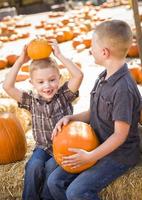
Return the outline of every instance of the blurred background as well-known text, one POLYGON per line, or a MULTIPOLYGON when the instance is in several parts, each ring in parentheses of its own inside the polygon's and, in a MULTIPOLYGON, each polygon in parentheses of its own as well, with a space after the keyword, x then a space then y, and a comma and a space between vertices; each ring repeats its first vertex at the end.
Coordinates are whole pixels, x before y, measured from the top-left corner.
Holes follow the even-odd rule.
MULTIPOLYGON (((51 10, 56 10, 56 11, 60 10, 62 11, 74 8, 77 4, 82 4, 86 3, 86 0, 79 1, 75 0, 0 0, 0 19, 8 14, 11 16, 13 16, 17 14, 30 14, 34 13, 43 12, 51 10)), ((94 5, 99 5, 106 1, 104 0, 93 0, 94 5)))

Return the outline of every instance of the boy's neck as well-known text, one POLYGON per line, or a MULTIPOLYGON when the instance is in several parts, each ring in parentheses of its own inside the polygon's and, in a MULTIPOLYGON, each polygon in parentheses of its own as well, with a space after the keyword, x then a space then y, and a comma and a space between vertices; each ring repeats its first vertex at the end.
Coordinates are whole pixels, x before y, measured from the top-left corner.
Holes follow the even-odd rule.
POLYGON ((122 67, 123 67, 123 66, 125 63, 125 59, 121 59, 123 60, 113 60, 115 61, 112 60, 108 63, 105 65, 105 67, 107 71, 107 75, 106 75, 105 79, 107 79, 111 76, 122 67))

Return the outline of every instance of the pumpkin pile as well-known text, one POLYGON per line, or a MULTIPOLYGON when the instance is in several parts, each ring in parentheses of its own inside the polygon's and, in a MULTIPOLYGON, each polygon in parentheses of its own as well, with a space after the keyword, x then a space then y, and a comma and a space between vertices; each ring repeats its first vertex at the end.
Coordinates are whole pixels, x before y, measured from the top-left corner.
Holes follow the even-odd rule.
POLYGON ((61 132, 56 135, 53 140, 53 154, 56 161, 61 167, 68 172, 73 173, 78 173, 90 167, 96 163, 92 162, 91 162, 88 164, 83 165, 74 169, 69 166, 62 166, 62 157, 65 156, 71 155, 74 153, 69 151, 68 152, 68 148, 78 148, 83 149, 87 151, 90 151, 96 148, 99 144, 99 142, 95 133, 91 127, 91 126, 83 122, 77 121, 74 121, 70 122, 65 126, 63 126, 61 132))

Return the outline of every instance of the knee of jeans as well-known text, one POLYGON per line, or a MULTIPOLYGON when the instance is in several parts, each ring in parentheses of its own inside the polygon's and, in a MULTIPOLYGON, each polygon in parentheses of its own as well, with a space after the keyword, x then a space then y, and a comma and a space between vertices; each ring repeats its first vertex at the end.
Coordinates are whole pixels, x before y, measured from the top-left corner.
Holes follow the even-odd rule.
POLYGON ((53 189, 58 187, 58 185, 60 185, 61 181, 62 180, 58 180, 56 177, 55 175, 54 177, 54 173, 51 173, 48 178, 47 182, 48 188, 51 190, 55 190, 53 189))
POLYGON ((51 174, 56 168, 58 166, 54 159, 52 158, 48 160, 45 164, 45 171, 47 175, 51 174))
POLYGON ((66 195, 68 200, 80 200, 84 199, 82 192, 79 192, 79 188, 75 188, 77 189, 73 188, 74 189, 71 188, 70 188, 66 190, 66 195))
POLYGON ((35 174, 39 175, 37 174, 41 175, 44 169, 44 165, 43 164, 40 160, 36 159, 38 160, 30 161, 26 164, 25 170, 27 174, 28 172, 29 176, 35 174))

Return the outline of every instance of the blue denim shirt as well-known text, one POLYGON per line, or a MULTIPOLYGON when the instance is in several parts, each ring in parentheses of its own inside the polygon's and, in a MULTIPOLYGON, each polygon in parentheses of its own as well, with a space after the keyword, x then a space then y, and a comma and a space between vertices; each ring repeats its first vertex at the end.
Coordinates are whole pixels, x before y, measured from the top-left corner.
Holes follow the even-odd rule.
POLYGON ((106 80, 105 79, 106 74, 106 70, 101 73, 91 93, 90 106, 91 114, 90 123, 95 131, 99 138, 101 143, 102 143, 109 137, 114 133, 114 121, 123 121, 130 124, 130 128, 128 136, 125 142, 117 149, 107 156, 111 156, 116 159, 120 162, 128 164, 134 164, 138 161, 140 153, 139 148, 139 143, 140 141, 138 133, 138 123, 140 115, 141 100, 141 96, 139 92, 136 84, 131 77, 128 68, 126 64, 106 80))

